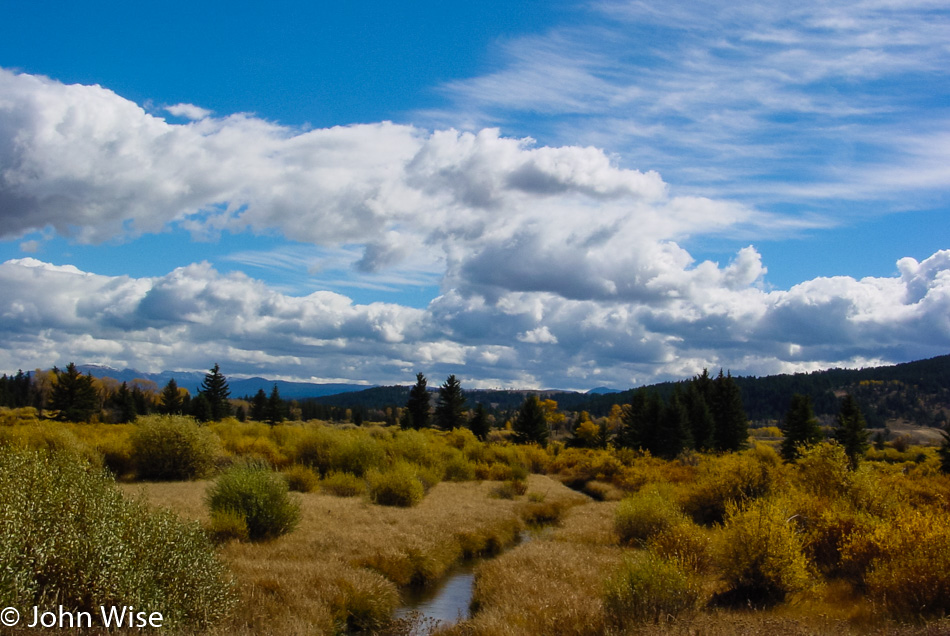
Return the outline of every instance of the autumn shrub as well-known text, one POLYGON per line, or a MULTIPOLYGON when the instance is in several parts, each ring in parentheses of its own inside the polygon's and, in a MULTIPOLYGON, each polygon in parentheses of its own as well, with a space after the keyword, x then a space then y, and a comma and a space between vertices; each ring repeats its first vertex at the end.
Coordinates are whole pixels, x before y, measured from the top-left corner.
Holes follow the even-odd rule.
POLYGON ((339 497, 352 497, 362 495, 366 490, 366 480, 349 473, 333 471, 322 478, 320 482, 320 488, 322 492, 339 497))
POLYGON ((866 532, 874 523, 873 518, 866 513, 856 509, 844 498, 829 498, 796 491, 790 501, 792 515, 789 521, 799 529, 803 551, 807 559, 825 576, 836 576, 841 573, 841 556, 844 545, 854 533, 866 532))
POLYGON ((621 631, 636 627, 641 624, 667 622, 696 608, 700 597, 700 588, 676 562, 649 551, 627 559, 606 581, 603 600, 605 616, 608 623, 621 631))
POLYGON ((341 438, 335 449, 331 469, 351 473, 358 476, 364 476, 371 470, 383 467, 386 458, 383 445, 376 439, 370 436, 363 431, 357 430, 341 434, 341 438))
POLYGON ((790 507, 786 502, 773 498, 753 500, 745 508, 731 502, 727 509, 727 517, 715 547, 716 561, 721 575, 728 588, 727 598, 740 602, 771 602, 783 600, 787 594, 805 589, 811 582, 807 561, 802 551, 802 541, 794 524, 790 523, 790 507))
POLYGON ((740 453, 732 453, 717 457, 708 457, 700 467, 695 481, 684 488, 679 498, 682 509, 698 523, 709 525, 722 522, 730 505, 746 502, 764 496, 780 483, 783 469, 775 453, 766 447, 758 446, 740 453))
POLYGON ((322 426, 316 426, 308 430, 296 439, 293 454, 296 462, 310 467, 316 470, 323 476, 337 469, 334 465, 336 450, 339 444, 339 433, 332 430, 328 427, 322 426))
POLYGON ((475 479, 476 471, 475 465, 460 453, 455 455, 445 463, 444 472, 444 480, 457 482, 470 481, 475 479))
POLYGON ((249 532, 247 522, 244 514, 238 511, 229 509, 215 510, 211 512, 208 527, 209 534, 214 542, 220 544, 233 540, 242 541, 247 541, 249 538, 249 532))
POLYGON ((632 495, 621 501, 616 510, 614 528, 621 543, 627 545, 644 546, 650 539, 675 525, 687 522, 687 518, 671 500, 655 489, 650 489, 632 495))
POLYGON ((283 474, 288 486, 291 491, 306 493, 315 491, 319 488, 320 480, 319 476, 310 468, 298 464, 290 467, 283 474))
POLYGON ((386 447, 387 453, 392 460, 400 460, 420 466, 430 467, 441 466, 443 459, 441 448, 442 444, 435 439, 436 431, 403 430, 396 433, 393 439, 386 447))
POLYGON ((16 408, 0 407, 0 426, 27 425, 38 425, 40 421, 38 414, 37 409, 33 407, 26 407, 16 408))
POLYGON ((249 463, 234 466, 218 477, 207 493, 207 503, 212 512, 227 511, 243 516, 247 526, 248 538, 252 541, 270 540, 291 532, 300 520, 300 504, 289 497, 287 481, 264 464, 249 463))
POLYGON ((908 511, 904 514, 879 523, 869 530, 851 534, 842 551, 843 568, 855 582, 864 587, 870 598, 895 617, 912 619, 936 617, 950 613, 950 516, 944 511, 908 511))
POLYGON ((366 478, 369 498, 372 502, 381 505, 405 507, 410 507, 420 503, 425 493, 424 487, 418 476, 417 472, 412 465, 406 462, 398 462, 387 471, 373 470, 368 473, 366 478))
POLYGON ((798 487, 803 490, 819 496, 830 497, 841 495, 849 489, 852 479, 848 458, 843 447, 835 441, 825 441, 801 450, 795 464, 795 476, 798 487))
POLYGON ((527 491, 527 483, 522 480, 507 480, 491 489, 490 496, 501 499, 514 499, 518 496, 525 494, 527 491))
POLYGON ((212 432, 200 426, 191 417, 175 416, 146 416, 140 418, 130 438, 133 461, 138 478, 153 480, 185 480, 203 477, 210 474, 219 451, 218 440, 212 432))
POLYGON ((683 523, 676 523, 653 535, 647 542, 647 546, 651 551, 659 556, 675 562, 680 566, 688 571, 697 572, 708 572, 712 565, 712 539, 709 531, 686 519, 683 523))
POLYGON ((98 612, 99 605, 129 605, 161 611, 167 627, 203 627, 224 617, 233 605, 235 595, 224 565, 219 561, 205 533, 197 523, 185 524, 172 512, 151 510, 145 504, 126 499, 117 489, 109 473, 63 453, 29 451, 7 448, 0 450, 0 597, 4 603, 23 611, 32 606, 62 606, 65 610, 98 612))

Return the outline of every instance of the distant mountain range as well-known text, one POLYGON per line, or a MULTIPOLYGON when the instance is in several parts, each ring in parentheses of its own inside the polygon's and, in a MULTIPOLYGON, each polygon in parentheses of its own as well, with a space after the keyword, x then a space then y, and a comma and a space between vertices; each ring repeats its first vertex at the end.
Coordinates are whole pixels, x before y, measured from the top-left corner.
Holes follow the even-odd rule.
MULTIPOLYGON (((271 380, 259 377, 245 378, 229 378, 228 382, 232 398, 239 398, 256 394, 262 388, 268 395, 276 383, 282 399, 295 399, 326 396, 367 389, 367 385, 339 383, 314 383, 271 380)), ((147 373, 129 369, 120 370, 100 365, 77 365, 77 369, 84 374, 90 374, 95 377, 108 377, 131 384, 135 380, 147 380, 155 383, 160 391, 173 377, 179 386, 187 389, 194 396, 205 377, 205 372, 179 372, 165 371, 158 373, 147 373)))

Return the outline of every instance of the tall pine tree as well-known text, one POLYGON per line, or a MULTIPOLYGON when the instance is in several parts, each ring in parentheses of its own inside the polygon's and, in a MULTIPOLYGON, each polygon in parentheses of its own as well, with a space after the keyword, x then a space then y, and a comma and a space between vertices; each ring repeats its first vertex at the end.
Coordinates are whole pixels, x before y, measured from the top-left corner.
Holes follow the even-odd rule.
POLYGON ((80 422, 87 422, 100 410, 100 402, 98 393, 95 389, 92 376, 81 374, 72 362, 67 365, 65 372, 54 368, 53 370, 56 380, 52 388, 50 398, 50 408, 58 411, 58 419, 65 421, 80 422))
POLYGON ((791 399, 782 429, 785 437, 782 443, 781 450, 782 456, 788 461, 794 461, 799 455, 799 446, 807 447, 818 443, 824 438, 813 410, 811 399, 808 395, 794 394, 791 399))
POLYGON ((472 432, 478 439, 482 441, 486 440, 490 431, 490 423, 486 412, 482 403, 477 403, 474 413, 469 423, 469 427, 472 432))
POLYGON ((419 372, 416 377, 416 384, 411 388, 408 400, 406 406, 406 419, 403 427, 418 429, 425 428, 429 425, 430 409, 430 396, 427 389, 427 380, 423 374, 419 372))
POLYGON ((160 396, 160 409, 162 413, 172 415, 181 414, 183 411, 183 402, 182 395, 176 382, 173 377, 165 386, 160 396))
POLYGON ((715 425, 714 440, 716 450, 724 452, 741 450, 748 445, 748 423, 742 402, 741 391, 729 372, 724 376, 721 369, 719 375, 713 383, 713 396, 712 412, 715 425))
POLYGON ((521 443, 536 443, 542 446, 547 444, 549 433, 548 425, 539 398, 535 395, 530 395, 523 403, 512 425, 517 441, 521 443))
POLYGON ((850 394, 846 394, 842 401, 840 409, 836 417, 836 423, 835 438, 843 447, 849 459, 849 463, 852 470, 857 469, 860 460, 869 448, 868 435, 865 419, 854 397, 850 394))
POLYGON ((280 397, 277 384, 274 384, 272 391, 267 401, 265 415, 265 420, 269 425, 274 425, 284 420, 284 403, 280 397))
POLYGON ((229 400, 230 392, 226 377, 220 372, 219 365, 215 363, 210 372, 206 374, 199 391, 199 394, 204 396, 208 403, 210 411, 210 419, 214 421, 219 421, 231 414, 231 408, 229 400))
POLYGON ((444 430, 450 430, 464 426, 465 422, 465 404, 466 400, 462 392, 460 382, 454 374, 448 377, 439 390, 438 400, 435 411, 435 419, 436 425, 444 430))

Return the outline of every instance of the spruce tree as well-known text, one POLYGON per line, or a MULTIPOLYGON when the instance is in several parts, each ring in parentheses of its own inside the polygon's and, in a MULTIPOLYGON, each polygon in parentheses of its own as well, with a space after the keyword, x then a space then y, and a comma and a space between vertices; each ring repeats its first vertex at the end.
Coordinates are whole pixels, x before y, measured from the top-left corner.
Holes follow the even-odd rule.
POLYGON ((132 393, 128 388, 127 383, 123 382, 119 389, 114 396, 112 401, 115 406, 116 410, 114 421, 117 423, 128 423, 134 421, 137 415, 137 411, 134 399, 132 393))
POLYGON ((714 438, 716 450, 724 452, 741 450, 748 445, 748 423, 742 402, 741 391, 729 372, 724 376, 721 369, 719 375, 713 383, 713 392, 714 396, 712 408, 715 427, 714 438))
POLYGON ((435 411, 435 421, 437 426, 444 430, 450 430, 464 426, 465 420, 465 404, 466 400, 462 392, 460 382, 454 374, 448 377, 439 390, 438 400, 435 411))
POLYGON ((274 384, 272 391, 267 401, 265 419, 268 424, 273 425, 283 421, 285 419, 283 413, 283 402, 280 397, 278 387, 274 384))
POLYGON ((231 414, 230 404, 228 400, 230 393, 226 377, 220 372, 219 365, 215 363, 210 372, 206 374, 199 391, 199 395, 204 395, 210 407, 210 419, 214 421, 219 421, 231 414))
POLYGON ((520 443, 536 443, 542 446, 546 445, 549 435, 548 425, 539 398, 535 395, 530 395, 523 403, 512 425, 516 440, 520 443))
POLYGON ((183 402, 180 390, 173 377, 166 385, 163 390, 160 397, 160 408, 162 413, 171 415, 183 413, 183 402))
POLYGON ((705 451, 714 449, 716 445, 715 422, 709 402, 712 381, 704 369, 705 379, 710 385, 708 392, 704 386, 703 376, 698 376, 688 384, 684 398, 684 405, 687 411, 693 446, 696 450, 705 451))
POLYGON ((260 388, 251 401, 251 407, 250 416, 252 420, 260 422, 265 421, 267 409, 268 396, 262 388, 260 388))
POLYGON ((427 389, 427 380, 421 372, 416 375, 417 380, 415 385, 411 388, 406 407, 408 415, 407 422, 409 427, 416 429, 426 428, 429 424, 430 396, 427 389))
POLYGON ((836 425, 835 438, 843 447, 849 459, 849 463, 852 470, 857 468, 860 460, 869 448, 868 435, 865 419, 854 397, 850 394, 846 394, 836 417, 836 425))
POLYGON ((472 432, 479 440, 483 441, 487 438, 490 431, 490 423, 486 412, 482 404, 477 403, 474 413, 469 423, 469 427, 472 432))
POLYGON ((800 446, 810 446, 816 444, 822 440, 823 436, 819 423, 814 413, 810 397, 799 394, 794 394, 791 399, 790 404, 782 429, 785 437, 782 443, 781 450, 782 456, 788 461, 792 461, 797 458, 799 454, 798 450, 800 446))
POLYGON ((212 411, 210 402, 204 393, 199 392, 195 398, 190 400, 189 409, 190 414, 199 422, 206 422, 212 419, 212 411))
POLYGON ((94 386, 92 376, 81 374, 72 362, 67 365, 65 372, 54 368, 52 373, 57 377, 50 396, 50 408, 59 411, 58 419, 65 421, 82 422, 89 421, 100 409, 99 396, 94 386))
POLYGON ((654 393, 641 386, 634 394, 630 404, 622 406, 620 429, 615 438, 615 444, 619 447, 655 451, 656 435, 662 408, 659 397, 654 393))
POLYGON ((661 425, 658 430, 655 448, 650 451, 663 458, 672 459, 691 446, 688 415, 677 388, 663 409, 661 419, 661 425))

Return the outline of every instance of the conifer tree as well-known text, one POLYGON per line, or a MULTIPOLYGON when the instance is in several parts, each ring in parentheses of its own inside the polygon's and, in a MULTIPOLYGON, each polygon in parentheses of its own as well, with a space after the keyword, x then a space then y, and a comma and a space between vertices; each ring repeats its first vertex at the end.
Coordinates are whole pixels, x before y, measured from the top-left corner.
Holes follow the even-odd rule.
POLYGON ((260 388, 251 401, 251 408, 250 415, 252 420, 260 422, 265 421, 266 416, 268 396, 264 391, 263 388, 260 388))
POLYGON ((535 395, 530 395, 523 403, 512 425, 516 439, 520 443, 536 443, 542 446, 546 445, 549 435, 548 425, 539 398, 535 395))
POLYGON ((714 438, 716 450, 724 452, 741 450, 748 445, 748 422, 743 406, 740 388, 728 372, 724 377, 721 369, 713 385, 713 391, 714 395, 712 409, 715 426, 714 438))
POLYGON ((482 404, 477 403, 474 413, 469 423, 469 427, 472 432, 479 440, 483 441, 487 438, 490 431, 490 425, 487 414, 482 404))
POLYGON ((183 402, 180 390, 174 378, 171 378, 162 391, 160 398, 160 408, 162 413, 171 415, 183 413, 183 402))
POLYGON ((411 388, 406 407, 407 416, 406 421, 407 425, 404 427, 418 429, 425 428, 429 425, 430 396, 427 389, 427 380, 423 374, 419 372, 416 377, 416 384, 411 388))
POLYGON ((435 411, 435 419, 436 425, 444 430, 450 430, 463 426, 465 421, 465 404, 466 400, 462 392, 460 382, 454 374, 448 377, 439 390, 438 400, 435 411))
POLYGON ((117 410, 116 416, 114 421, 117 423, 128 423, 135 420, 137 415, 137 411, 134 398, 131 391, 129 390, 126 382, 123 382, 119 389, 112 400, 117 410))
POLYGON ((283 407, 283 402, 280 397, 277 384, 274 384, 272 391, 267 401, 265 417, 265 421, 269 424, 274 425, 284 420, 283 407))
POLYGON ((684 450, 691 447, 688 414, 681 398, 677 387, 670 399, 669 403, 664 406, 661 421, 661 425, 658 429, 655 447, 650 451, 659 456, 669 459, 674 458, 684 450))
POLYGON ((212 420, 212 411, 210 402, 204 393, 199 392, 195 398, 190 400, 189 409, 190 414, 199 422, 206 422, 212 420))
POLYGON ((92 376, 81 374, 72 362, 67 365, 65 372, 54 368, 53 372, 56 377, 56 381, 52 389, 50 397, 50 408, 59 411, 58 419, 65 421, 82 422, 89 421, 94 414, 98 412, 100 407, 98 394, 94 386, 92 376))
POLYGON ((714 449, 716 445, 715 424, 708 397, 711 392, 711 380, 704 368, 704 376, 698 376, 688 384, 684 398, 684 405, 687 412, 693 446, 696 450, 704 451, 714 449), (708 382, 709 387, 703 387, 708 382))
POLYGON ((789 408, 782 428, 785 438, 782 443, 781 450, 782 456, 788 461, 792 461, 797 458, 799 454, 798 450, 799 446, 810 446, 816 444, 822 440, 823 436, 819 423, 814 413, 810 397, 799 394, 794 394, 791 399, 789 408))
POLYGON ((215 363, 210 372, 206 374, 199 391, 199 395, 204 395, 210 407, 210 419, 214 421, 219 421, 231 414, 231 408, 228 400, 230 392, 226 377, 220 372, 219 365, 215 363))
POLYGON ((852 470, 857 469, 860 460, 869 448, 868 435, 865 419, 854 397, 850 394, 846 394, 836 417, 836 425, 835 438, 843 447, 849 459, 849 463, 852 470))

